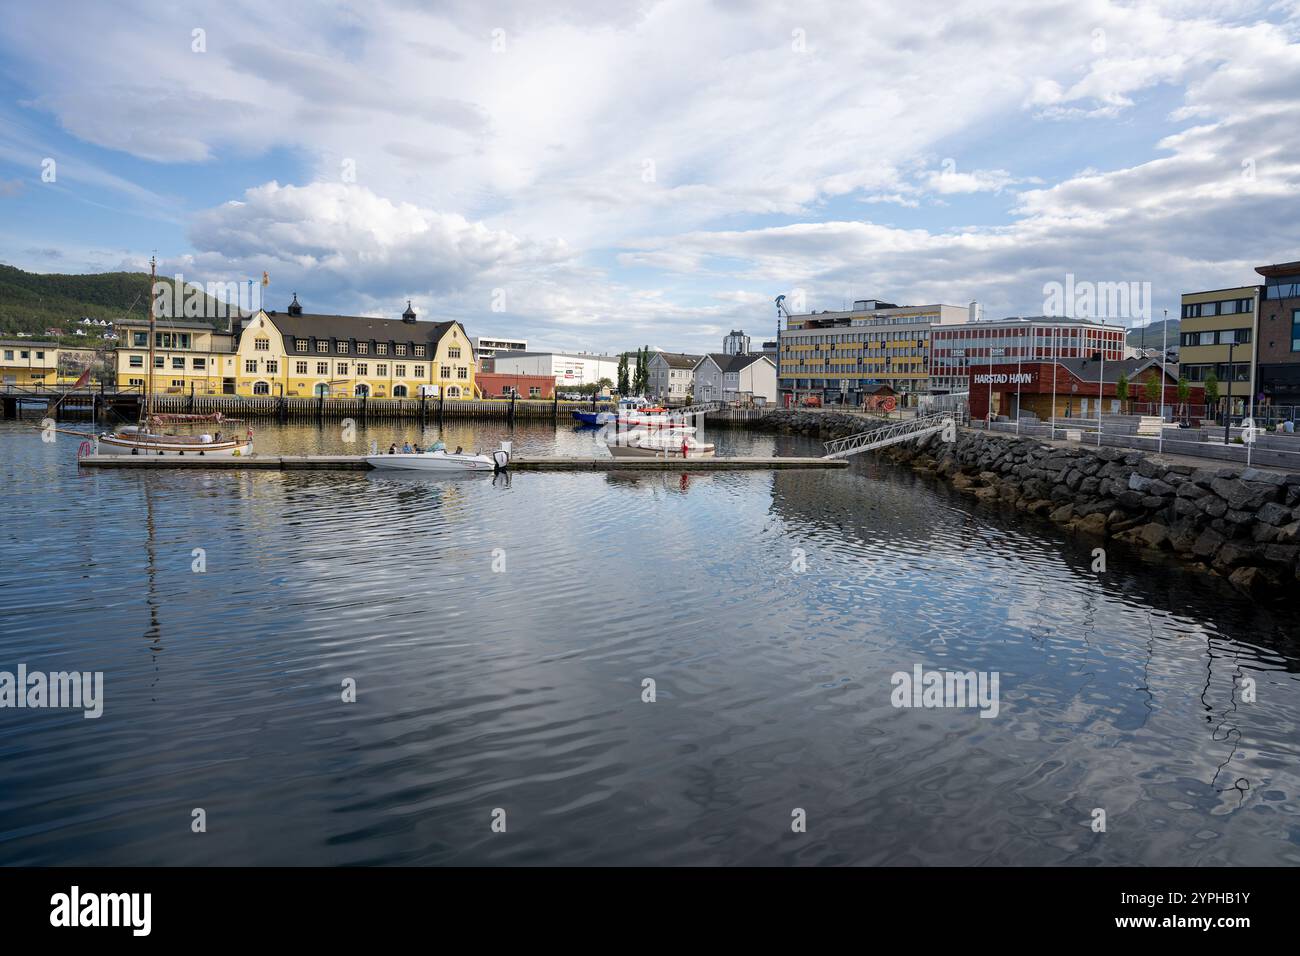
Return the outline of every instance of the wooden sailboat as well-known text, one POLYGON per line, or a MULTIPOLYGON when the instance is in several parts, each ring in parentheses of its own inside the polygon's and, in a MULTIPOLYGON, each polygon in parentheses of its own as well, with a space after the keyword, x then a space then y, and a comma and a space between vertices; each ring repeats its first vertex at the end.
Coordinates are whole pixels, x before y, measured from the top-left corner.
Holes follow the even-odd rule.
POLYGON ((97 438, 95 453, 118 455, 193 455, 213 457, 235 457, 250 455, 253 449, 251 429, 244 436, 224 437, 221 432, 194 434, 180 434, 163 431, 161 425, 175 423, 198 424, 202 422, 223 423, 221 416, 181 415, 156 415, 153 411, 156 333, 157 321, 154 288, 156 277, 156 260, 151 258, 149 306, 149 346, 148 369, 139 419, 136 425, 122 427, 111 433, 102 434, 97 438))

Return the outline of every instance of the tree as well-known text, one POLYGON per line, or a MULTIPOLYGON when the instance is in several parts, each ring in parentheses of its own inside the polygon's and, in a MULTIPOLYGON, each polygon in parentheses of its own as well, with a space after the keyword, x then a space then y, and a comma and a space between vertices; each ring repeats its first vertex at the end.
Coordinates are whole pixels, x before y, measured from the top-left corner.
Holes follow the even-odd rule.
POLYGON ((1161 397, 1161 386, 1158 374, 1154 372, 1145 379, 1144 393, 1147 402, 1153 404, 1159 402, 1161 397))
POLYGON ((1211 372, 1205 378, 1205 415, 1214 415, 1210 409, 1218 405, 1218 376, 1211 372))
POLYGON ((637 351, 637 366, 634 377, 634 392, 638 395, 644 395, 648 385, 648 364, 650 352, 648 345, 637 351))
POLYGON ((620 357, 617 370, 618 382, 618 392, 622 395, 628 395, 630 387, 629 364, 628 352, 623 352, 620 357))
POLYGON ((1129 383, 1126 373, 1121 373, 1117 381, 1116 388, 1116 394, 1122 408, 1127 404, 1129 397, 1129 383))

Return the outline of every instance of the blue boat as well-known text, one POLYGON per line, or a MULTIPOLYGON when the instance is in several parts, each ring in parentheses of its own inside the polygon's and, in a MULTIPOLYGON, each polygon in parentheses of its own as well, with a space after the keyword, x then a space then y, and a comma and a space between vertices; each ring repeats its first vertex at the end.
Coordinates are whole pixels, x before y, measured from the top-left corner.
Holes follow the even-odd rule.
POLYGON ((580 411, 572 411, 573 418, 582 424, 596 426, 608 424, 616 422, 618 417, 617 413, 612 412, 580 411))

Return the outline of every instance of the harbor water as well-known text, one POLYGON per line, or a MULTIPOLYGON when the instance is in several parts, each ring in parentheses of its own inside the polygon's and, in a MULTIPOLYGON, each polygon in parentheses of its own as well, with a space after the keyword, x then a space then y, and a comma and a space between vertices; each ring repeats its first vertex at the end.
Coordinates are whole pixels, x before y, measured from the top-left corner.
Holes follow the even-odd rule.
MULTIPOLYGON (((941 482, 864 454, 842 471, 675 473, 540 473, 455 477, 368 473, 79 470, 74 436, 49 441, 19 422, 0 423, 4 499, 0 572, 0 672, 103 672, 102 717, 69 708, 0 708, 0 864, 215 864, 1300 865, 1300 629, 1286 601, 1255 603, 1210 576, 1106 544, 1097 572, 1097 542, 953 492, 941 482), (998 675, 998 708, 896 706, 895 675, 917 669, 998 675)), ((346 441, 341 426, 257 426, 261 453, 356 453, 406 439, 488 450, 507 437, 519 454, 595 454, 593 434, 564 427, 457 421, 444 427, 370 426, 346 441)), ((818 455, 817 442, 738 429, 710 429, 721 454, 818 455)))

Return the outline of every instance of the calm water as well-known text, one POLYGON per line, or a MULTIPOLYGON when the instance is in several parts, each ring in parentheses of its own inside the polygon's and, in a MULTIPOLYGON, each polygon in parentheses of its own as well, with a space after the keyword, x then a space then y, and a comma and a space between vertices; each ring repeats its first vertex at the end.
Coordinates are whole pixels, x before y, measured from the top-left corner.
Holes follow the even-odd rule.
MULTIPOLYGON (((1065 538, 1044 523, 971 501, 909 471, 863 458, 848 471, 674 475, 536 474, 448 479, 357 474, 78 471, 72 437, 47 446, 34 431, 0 423, 4 559, 0 564, 0 669, 104 671, 104 717, 88 721, 75 711, 0 709, 0 864, 1300 864, 1300 655, 1294 611, 1255 606, 1216 581, 1110 547, 1108 574, 1092 574, 1090 544, 1065 538), (892 708, 890 675, 914 667, 999 672, 1001 713, 892 708), (208 833, 191 833, 191 810, 205 809, 208 833), (807 811, 807 834, 791 833, 792 809, 807 811), (1107 833, 1089 829, 1093 807, 1107 811, 1107 833), (643 678, 656 681, 657 701, 641 702, 643 678), (507 833, 491 832, 494 809, 505 809, 507 833), (205 549, 206 573, 192 572, 193 549, 205 549), (356 703, 340 700, 344 680, 356 681, 356 703), (1258 701, 1243 701, 1242 679, 1254 679, 1258 701)), ((345 451, 336 429, 258 427, 261 451, 345 451)), ((797 439, 712 431, 724 453, 807 454, 817 446, 797 439)), ((567 429, 516 428, 516 451, 587 453, 592 439, 567 429)), ((456 425, 442 435, 449 445, 493 446, 502 426, 456 425)), ((363 443, 417 435, 383 427, 361 435, 363 443)))

